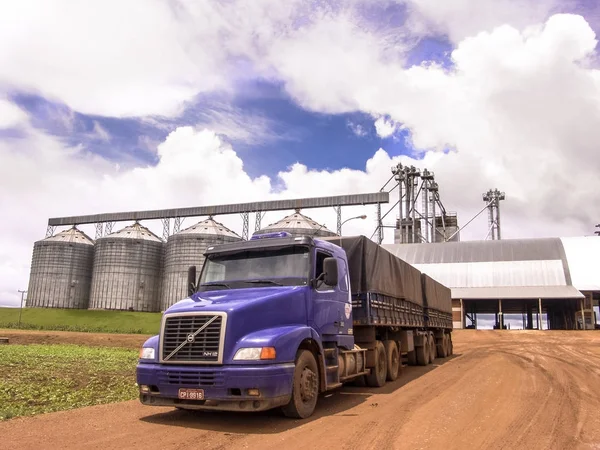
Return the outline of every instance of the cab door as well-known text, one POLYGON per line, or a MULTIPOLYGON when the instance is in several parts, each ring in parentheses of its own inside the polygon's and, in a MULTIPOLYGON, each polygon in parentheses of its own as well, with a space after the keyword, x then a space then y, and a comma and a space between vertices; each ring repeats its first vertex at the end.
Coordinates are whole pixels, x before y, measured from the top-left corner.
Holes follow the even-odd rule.
MULTIPOLYGON (((338 284, 335 286, 328 286, 322 280, 318 282, 313 291, 312 313, 313 325, 321 336, 343 335, 347 335, 351 333, 352 323, 352 309, 349 288, 349 282, 347 266, 343 258, 336 257, 338 264, 338 284)), ((323 262, 325 258, 335 256, 329 252, 318 248, 315 255, 314 274, 315 279, 319 277, 323 271, 323 262)))

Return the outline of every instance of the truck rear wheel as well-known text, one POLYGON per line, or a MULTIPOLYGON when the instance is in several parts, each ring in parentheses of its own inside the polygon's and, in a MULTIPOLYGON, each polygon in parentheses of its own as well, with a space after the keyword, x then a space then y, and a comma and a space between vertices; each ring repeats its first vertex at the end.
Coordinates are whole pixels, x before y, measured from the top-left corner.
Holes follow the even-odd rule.
POLYGON ((441 339, 436 339, 436 343, 437 355, 442 358, 446 358, 447 354, 447 347, 448 349, 447 342, 447 338, 445 334, 443 334, 441 339))
POLYGON ((430 363, 433 363, 437 355, 436 354, 436 347, 435 336, 431 333, 429 333, 428 337, 428 341, 430 349, 430 363))
POLYGON ((443 343, 444 353, 444 357, 446 357, 450 356, 450 343, 448 334, 444 334, 443 343))
POLYGON ((292 386, 292 396, 290 402, 282 408, 284 415, 293 418, 306 418, 313 414, 317 402, 319 391, 319 372, 315 356, 308 350, 300 350, 296 359, 295 367, 292 386))
POLYGON ((418 365, 425 366, 429 364, 430 360, 430 347, 429 342, 426 335, 423 340, 423 345, 415 348, 416 358, 418 365))
POLYGON ((400 357, 397 345, 395 341, 391 340, 385 340, 384 343, 385 352, 387 359, 387 375, 386 377, 387 381, 393 381, 397 379, 399 371, 400 361, 400 357))
POLYGON ((448 340, 449 356, 453 355, 453 346, 451 334, 448 334, 448 340))
POLYGON ((375 354, 375 367, 371 368, 371 371, 369 375, 366 375, 366 382, 369 387, 381 387, 385 385, 387 374, 387 360, 385 348, 381 341, 376 341, 375 354))

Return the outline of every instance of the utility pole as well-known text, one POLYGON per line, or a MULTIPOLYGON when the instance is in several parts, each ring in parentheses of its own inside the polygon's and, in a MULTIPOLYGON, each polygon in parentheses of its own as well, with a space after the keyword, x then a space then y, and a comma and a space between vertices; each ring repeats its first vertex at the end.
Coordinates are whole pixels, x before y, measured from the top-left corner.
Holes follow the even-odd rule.
POLYGON ((28 291, 24 290, 19 290, 17 291, 21 293, 21 303, 19 317, 18 324, 18 326, 20 329, 23 306, 24 294, 28 291))

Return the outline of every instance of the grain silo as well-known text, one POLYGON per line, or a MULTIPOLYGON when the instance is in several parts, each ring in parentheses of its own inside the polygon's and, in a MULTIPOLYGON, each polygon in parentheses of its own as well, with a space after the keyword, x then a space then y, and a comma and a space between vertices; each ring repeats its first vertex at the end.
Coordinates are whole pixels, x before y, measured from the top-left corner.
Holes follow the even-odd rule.
POLYGON ((296 210, 295 213, 285 217, 277 222, 261 229, 253 234, 255 235, 264 233, 279 232, 285 231, 294 236, 306 235, 316 237, 336 236, 337 234, 327 228, 323 225, 318 224, 311 218, 301 214, 299 210, 296 210))
POLYGON ((94 243, 92 239, 74 226, 70 229, 60 232, 55 235, 36 242, 34 244, 27 299, 27 307, 70 308, 84 309, 88 307, 94 252, 94 243))
POLYGON ((155 312, 159 310, 159 298, 161 285, 164 248, 163 240, 137 222, 132 225, 126 227, 119 231, 97 239, 95 246, 94 264, 89 309, 129 310, 138 311, 155 312))
POLYGON ((163 284, 161 300, 161 307, 163 311, 178 301, 187 297, 187 284, 188 268, 195 265, 198 275, 204 262, 204 253, 209 246, 227 242, 241 241, 241 237, 210 217, 169 237, 166 245, 163 284))

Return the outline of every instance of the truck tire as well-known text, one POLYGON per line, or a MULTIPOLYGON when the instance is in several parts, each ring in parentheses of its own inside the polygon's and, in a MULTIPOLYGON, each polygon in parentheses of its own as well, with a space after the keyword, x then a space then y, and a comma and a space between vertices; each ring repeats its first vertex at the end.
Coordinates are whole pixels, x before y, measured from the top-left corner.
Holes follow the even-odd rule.
POLYGON ((385 340, 384 343, 385 352, 387 359, 387 375, 386 377, 387 381, 393 381, 398 378, 400 363, 400 357, 397 345, 395 341, 391 340, 385 340))
POLYGON ((436 353, 436 347, 435 338, 433 334, 429 333, 428 337, 428 341, 430 348, 430 363, 433 363, 437 356, 436 353))
POLYGON ((303 419, 309 417, 314 412, 319 394, 319 372, 317 362, 312 352, 308 350, 299 350, 296 360, 292 385, 292 396, 290 402, 282 408, 284 415, 293 418, 299 418, 303 419))
POLYGON ((442 358, 446 358, 447 354, 447 339, 445 334, 443 334, 441 339, 436 339, 436 345, 437 353, 438 357, 442 358))
POLYGON ((375 354, 375 367, 371 368, 370 374, 366 375, 366 382, 369 387, 381 387, 385 385, 387 374, 387 361, 386 352, 383 343, 380 341, 376 341, 375 354))
POLYGON ((430 362, 430 348, 429 341, 426 335, 424 339, 423 345, 415 348, 415 352, 416 356, 417 364, 421 366, 427 366, 430 362))
POLYGON ((448 334, 449 352, 449 356, 452 356, 453 354, 453 347, 452 338, 451 334, 448 334))
POLYGON ((444 357, 446 357, 450 356, 450 343, 448 334, 444 334, 443 344, 444 348, 444 357))

